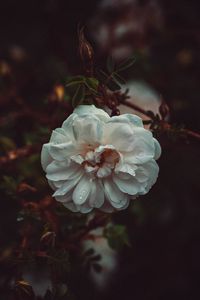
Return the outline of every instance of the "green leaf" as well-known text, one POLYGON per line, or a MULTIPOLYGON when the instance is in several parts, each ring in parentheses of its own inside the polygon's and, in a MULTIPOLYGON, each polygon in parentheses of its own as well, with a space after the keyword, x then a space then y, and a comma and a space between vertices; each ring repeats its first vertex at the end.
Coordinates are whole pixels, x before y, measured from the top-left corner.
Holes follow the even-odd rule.
POLYGON ((0 149, 4 150, 2 151, 7 151, 12 150, 16 148, 16 146, 13 140, 12 139, 5 136, 1 136, 0 139, 0 149))
POLYGON ((110 247, 116 250, 120 250, 122 249, 124 245, 130 246, 130 244, 128 235, 126 227, 123 225, 113 225, 106 228, 105 228, 104 232, 104 236, 108 239, 108 243, 110 247))
POLYGON ((66 84, 66 87, 74 86, 79 84, 83 83, 83 80, 76 80, 72 81, 66 84))
POLYGON ((85 86, 82 84, 78 86, 74 95, 72 99, 72 105, 74 108, 82 103, 85 97, 85 86))
POLYGON ((85 77, 83 76, 74 76, 76 77, 72 77, 68 79, 66 83, 66 87, 68 87, 81 84, 82 83, 84 83, 85 79, 85 77))
POLYGON ((97 91, 99 85, 99 81, 95 78, 93 77, 87 77, 89 78, 85 78, 85 83, 88 88, 92 90, 97 91))
POLYGON ((99 73, 101 81, 112 91, 115 91, 121 89, 121 86, 116 81, 113 77, 113 74, 111 74, 109 75, 102 70, 101 69, 99 73))
POLYGON ((132 65, 135 63, 136 59, 135 56, 131 56, 131 57, 127 59, 120 63, 117 69, 118 72, 120 72, 129 68, 133 66, 132 65))
POLYGON ((116 91, 121 89, 121 86, 117 83, 115 79, 111 78, 110 79, 107 84, 107 87, 112 91, 116 91))
POLYGON ((105 83, 108 79, 110 75, 109 75, 105 72, 103 70, 99 70, 98 72, 98 76, 103 83, 105 83))
POLYGON ((117 72, 113 73, 112 77, 115 81, 117 83, 120 85, 122 85, 126 83, 126 80, 121 76, 117 73, 115 73, 117 72))
POLYGON ((11 195, 15 195, 16 193, 17 188, 18 184, 17 180, 10 176, 6 176, 6 175, 1 179, 3 179, 0 184, 0 189, 2 189, 6 191, 6 194, 11 195))

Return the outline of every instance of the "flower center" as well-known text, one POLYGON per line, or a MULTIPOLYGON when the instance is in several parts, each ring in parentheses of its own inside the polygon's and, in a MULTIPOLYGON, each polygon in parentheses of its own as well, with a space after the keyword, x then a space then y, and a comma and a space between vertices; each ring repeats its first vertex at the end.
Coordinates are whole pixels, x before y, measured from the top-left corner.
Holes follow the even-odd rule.
POLYGON ((95 175, 100 178, 106 177, 110 175, 115 167, 115 166, 119 161, 119 157, 120 159, 119 153, 115 150, 113 146, 100 146, 96 148, 96 149, 88 151, 85 156, 85 159, 82 164, 84 167, 86 172, 95 175))

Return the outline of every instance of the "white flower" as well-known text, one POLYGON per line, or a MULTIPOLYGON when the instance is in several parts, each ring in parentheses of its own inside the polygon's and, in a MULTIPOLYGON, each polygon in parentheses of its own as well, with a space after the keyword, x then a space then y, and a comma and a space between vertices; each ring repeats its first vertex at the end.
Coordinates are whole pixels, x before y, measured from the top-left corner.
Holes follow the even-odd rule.
POLYGON ((131 199, 135 199, 138 195, 142 195, 147 193, 156 181, 159 169, 155 160, 159 158, 161 151, 159 143, 153 137, 151 132, 143 128, 142 119, 135 115, 127 114, 111 117, 104 111, 95 107, 94 105, 79 105, 74 111, 64 122, 61 127, 54 130, 51 136, 49 143, 43 145, 41 156, 41 162, 47 178, 51 187, 55 190, 54 197, 66 207, 72 211, 85 213, 89 212, 94 208, 98 208, 106 212, 110 212, 127 208, 131 199))

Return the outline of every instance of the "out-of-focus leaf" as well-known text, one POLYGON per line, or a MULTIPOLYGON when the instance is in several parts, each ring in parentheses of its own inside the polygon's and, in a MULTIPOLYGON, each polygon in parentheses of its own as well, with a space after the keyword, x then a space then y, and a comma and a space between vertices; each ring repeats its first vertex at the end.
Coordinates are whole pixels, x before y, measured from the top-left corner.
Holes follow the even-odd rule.
POLYGON ((99 82, 96 78, 92 77, 89 77, 85 79, 85 83, 88 88, 93 90, 96 91, 97 91, 99 83, 99 82))
POLYGON ((16 146, 13 140, 5 136, 1 136, 0 139, 0 151, 3 150, 3 151, 7 151, 12 150, 16 148, 16 146))
POLYGON ((6 194, 11 195, 15 195, 16 193, 17 188, 18 184, 17 180, 10 176, 6 176, 6 175, 1 179, 3 179, 1 183, 0 184, 0 188, 5 190, 6 192, 6 194))
POLYGON ((133 66, 132 65, 135 63, 136 59, 135 56, 131 56, 131 57, 127 59, 120 63, 117 69, 118 72, 120 72, 129 68, 133 66))
POLYGON ((85 97, 85 86, 82 84, 78 86, 76 91, 72 99, 72 105, 74 108, 82 103, 85 97))
POLYGON ((113 74, 111 74, 109 75, 102 70, 100 70, 99 73, 100 80, 112 91, 115 91, 121 89, 121 87, 115 79, 114 77, 113 79, 113 74))
POLYGON ((115 73, 117 72, 113 73, 112 77, 115 81, 116 82, 122 85, 126 83, 126 80, 121 76, 117 73, 115 73))
POLYGON ((120 90, 121 88, 121 87, 116 81, 115 79, 114 81, 112 77, 108 82, 107 84, 108 88, 112 91, 120 90))
POLYGON ((83 76, 76 76, 74 77, 73 77, 69 79, 68 80, 66 83, 66 87, 68 87, 81 84, 82 83, 84 83, 85 79, 85 77, 83 76))
POLYGON ((128 235, 126 227, 123 225, 112 225, 104 229, 104 236, 107 238, 109 246, 114 249, 116 250, 120 250, 122 249, 124 245, 130 246, 129 238, 128 235))

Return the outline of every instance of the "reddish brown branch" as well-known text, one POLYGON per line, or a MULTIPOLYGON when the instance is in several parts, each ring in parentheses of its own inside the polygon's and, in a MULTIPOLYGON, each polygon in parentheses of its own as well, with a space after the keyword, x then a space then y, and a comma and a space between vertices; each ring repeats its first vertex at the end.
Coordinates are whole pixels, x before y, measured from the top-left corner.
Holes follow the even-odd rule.
POLYGON ((143 114, 143 115, 147 115, 146 116, 151 118, 148 113, 149 112, 145 110, 137 105, 133 103, 129 103, 131 102, 125 100, 122 104, 124 104, 124 105, 133 109, 143 114))
POLYGON ((196 132, 192 131, 188 129, 182 129, 181 132, 182 132, 188 136, 189 136, 196 139, 200 140, 200 134, 196 132))
MULTIPOLYGON (((125 100, 123 103, 125 105, 139 112, 148 117, 152 120, 153 120, 151 114, 147 111, 135 104, 125 100)), ((180 132, 187 136, 200 140, 200 133, 198 133, 188 129, 180 129, 180 132)), ((172 125, 167 122, 161 120, 161 124, 162 128, 169 130, 171 127, 172 129, 172 125)))

